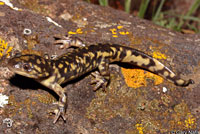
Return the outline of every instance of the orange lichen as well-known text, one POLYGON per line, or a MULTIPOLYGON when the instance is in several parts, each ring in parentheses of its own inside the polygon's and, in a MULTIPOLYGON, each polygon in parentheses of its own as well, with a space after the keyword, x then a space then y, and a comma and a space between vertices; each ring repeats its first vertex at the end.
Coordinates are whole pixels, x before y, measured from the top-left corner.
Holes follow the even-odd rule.
POLYGON ((145 80, 149 79, 153 79, 154 80, 154 84, 157 85, 162 83, 163 82, 163 78, 159 76, 149 72, 147 72, 141 69, 132 69, 120 68, 122 69, 122 73, 124 76, 126 84, 130 87, 137 88, 142 86, 146 86, 147 85, 147 81, 145 80))

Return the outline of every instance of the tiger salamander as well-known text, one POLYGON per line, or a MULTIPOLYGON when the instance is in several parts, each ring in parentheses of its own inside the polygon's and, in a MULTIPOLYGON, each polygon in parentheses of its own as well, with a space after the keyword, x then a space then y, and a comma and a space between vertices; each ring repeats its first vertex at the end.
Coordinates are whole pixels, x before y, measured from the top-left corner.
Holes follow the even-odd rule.
MULTIPOLYGON (((83 46, 77 48, 72 51, 67 53, 60 56, 55 59, 46 58, 42 56, 31 54, 19 55, 9 60, 8 65, 9 69, 14 72, 21 75, 34 79, 43 85, 54 91, 59 97, 59 101, 57 103, 58 107, 54 121, 55 124, 59 117, 62 117, 65 121, 66 119, 64 115, 66 110, 66 105, 67 99, 65 90, 60 86, 61 84, 72 80, 83 75, 84 74, 98 68, 99 74, 92 74, 97 78, 91 82, 96 84, 95 90, 101 87, 105 89, 107 85, 110 78, 109 69, 109 64, 113 62, 123 62, 132 64, 148 70, 163 77, 168 80, 179 86, 187 86, 190 84, 194 83, 192 79, 186 80, 182 79, 174 73, 167 67, 157 60, 146 54, 142 52, 132 48, 120 45, 114 44, 99 44, 97 45, 83 46)), ((77 39, 73 39, 69 37, 65 37, 64 39, 59 39, 55 42, 59 43, 63 43, 63 45, 67 47, 74 46, 81 46, 81 42, 77 39)))

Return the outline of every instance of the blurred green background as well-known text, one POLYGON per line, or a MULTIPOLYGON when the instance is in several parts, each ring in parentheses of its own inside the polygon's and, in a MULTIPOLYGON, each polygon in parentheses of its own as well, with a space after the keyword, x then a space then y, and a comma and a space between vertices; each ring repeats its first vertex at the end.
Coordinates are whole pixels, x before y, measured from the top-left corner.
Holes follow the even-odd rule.
POLYGON ((90 3, 102 5, 100 6, 109 6, 119 10, 122 10, 128 13, 132 14, 141 18, 150 20, 154 23, 167 28, 184 33, 190 33, 188 34, 199 33, 200 31, 200 0, 84 0, 90 3))

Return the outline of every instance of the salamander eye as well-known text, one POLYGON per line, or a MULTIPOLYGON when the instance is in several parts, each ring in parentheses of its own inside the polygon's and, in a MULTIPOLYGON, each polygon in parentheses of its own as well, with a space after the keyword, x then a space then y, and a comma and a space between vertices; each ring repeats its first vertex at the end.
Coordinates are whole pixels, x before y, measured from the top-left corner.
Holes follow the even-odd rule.
POLYGON ((31 70, 31 68, 29 64, 25 63, 24 65, 23 63, 23 69, 30 72, 31 70))
POLYGON ((14 68, 19 69, 20 67, 20 63, 18 63, 14 65, 14 68))

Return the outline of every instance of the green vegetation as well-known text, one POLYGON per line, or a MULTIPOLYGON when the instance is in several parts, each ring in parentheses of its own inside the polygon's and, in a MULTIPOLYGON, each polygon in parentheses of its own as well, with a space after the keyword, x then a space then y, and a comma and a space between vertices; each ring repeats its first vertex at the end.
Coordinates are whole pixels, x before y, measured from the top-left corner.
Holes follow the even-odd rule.
POLYGON ((130 13, 131 1, 132 0, 125 0, 125 4, 124 7, 126 12, 129 13, 130 13))
MULTIPOLYGON (((195 13, 195 11, 196 11, 199 6, 200 8, 200 0, 196 0, 191 6, 189 10, 186 14, 187 15, 184 15, 180 16, 180 23, 179 23, 177 28, 178 28, 179 31, 184 23, 183 19, 184 20, 190 20, 191 17, 193 18, 194 21, 194 18, 197 19, 198 23, 200 20, 199 18, 196 18, 191 16, 193 13, 195 13)), ((192 27, 192 25, 188 24, 189 27, 192 27)), ((198 31, 198 29, 193 29, 196 31, 198 31)))
MULTIPOLYGON (((150 18, 148 16, 148 19, 151 19, 154 23, 173 30, 180 31, 184 28, 197 32, 200 32, 200 29, 197 28, 200 26, 200 18, 193 16, 193 15, 197 10, 200 6, 200 0, 195 0, 187 12, 187 13, 178 15, 175 11, 162 11, 164 5, 166 1, 167 0, 153 0, 154 4, 151 4, 152 1, 148 0, 142 0, 140 6, 138 13, 138 17, 143 18, 145 18, 145 14, 147 17, 147 12, 146 14, 147 9, 152 7, 153 5, 153 9, 152 14, 150 18)), ((131 2, 135 0, 125 0, 124 4, 124 8, 125 12, 130 13, 131 13, 131 2)), ((98 0, 99 4, 103 6, 108 6, 108 0, 98 0)), ((85 1, 92 2, 92 0, 91 0, 87 0, 85 1)))
POLYGON ((108 6, 108 0, 99 0, 99 4, 102 6, 108 6))
POLYGON ((152 18, 152 21, 155 22, 158 18, 161 13, 162 8, 164 4, 165 0, 162 0, 161 3, 160 3, 158 8, 155 14, 152 18))
POLYGON ((138 15, 140 18, 144 18, 145 13, 148 7, 148 5, 150 1, 151 0, 142 0, 139 11, 138 15))
POLYGON ((191 6, 189 10, 186 14, 178 15, 177 15, 172 11, 161 12, 162 7, 165 1, 166 0, 162 0, 157 10, 156 14, 152 17, 152 21, 156 24, 172 29, 177 31, 181 31, 183 24, 187 24, 185 25, 190 29, 195 31, 196 32, 200 32, 200 30, 193 25, 187 22, 193 21, 194 22, 198 22, 198 25, 200 25, 200 18, 198 18, 191 15, 196 12, 197 8, 200 7, 200 0, 196 0, 191 6), (166 15, 170 17, 166 18, 165 17, 166 15))

